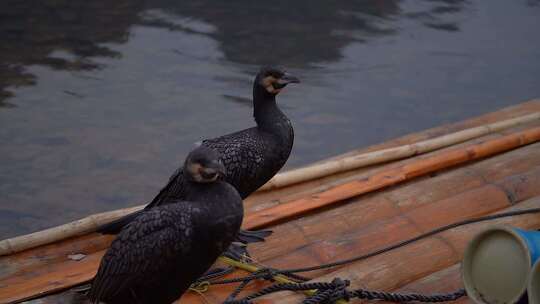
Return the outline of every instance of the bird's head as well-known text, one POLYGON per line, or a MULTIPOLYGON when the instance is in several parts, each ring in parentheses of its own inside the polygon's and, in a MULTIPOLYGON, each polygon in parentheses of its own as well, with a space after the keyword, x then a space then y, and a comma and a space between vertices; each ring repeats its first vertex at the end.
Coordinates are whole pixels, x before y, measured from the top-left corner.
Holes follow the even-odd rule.
POLYGON ((280 69, 272 67, 263 67, 256 76, 255 81, 255 85, 259 86, 265 90, 269 93, 273 95, 277 95, 284 87, 291 83, 299 83, 300 81, 298 78, 280 69))
POLYGON ((186 172, 189 179, 195 182, 202 183, 208 183, 213 182, 225 176, 226 170, 219 158, 219 153, 212 149, 202 146, 200 146, 191 152, 186 159, 184 169, 186 172))

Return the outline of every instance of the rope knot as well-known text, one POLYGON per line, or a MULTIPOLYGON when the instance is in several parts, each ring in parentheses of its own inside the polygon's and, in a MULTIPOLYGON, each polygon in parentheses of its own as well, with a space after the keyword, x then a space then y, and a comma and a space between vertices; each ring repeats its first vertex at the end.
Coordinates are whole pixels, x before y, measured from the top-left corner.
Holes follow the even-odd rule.
POLYGON ((259 277, 261 278, 265 279, 263 280, 274 281, 274 277, 280 273, 274 269, 270 268, 263 268, 259 270, 253 273, 261 276, 259 277))
POLYGON ((333 285, 337 288, 345 288, 349 286, 350 285, 350 281, 348 280, 343 280, 340 278, 334 278, 331 283, 333 285))
POLYGON ((250 300, 244 299, 237 300, 233 299, 227 299, 222 303, 225 304, 252 304, 252 302, 250 300))
POLYGON ((343 280, 339 278, 334 278, 331 283, 314 283, 314 287, 318 290, 314 295, 307 298, 303 301, 303 304, 327 304, 334 303, 340 299, 344 299, 348 301, 350 298, 350 294, 347 289, 351 282, 347 280, 343 280))
POLYGON ((350 300, 350 295, 347 289, 350 285, 350 281, 348 280, 343 280, 340 278, 334 278, 330 284, 334 285, 333 291, 329 299, 328 298, 329 303, 333 303, 338 300, 341 299, 348 301, 350 300))

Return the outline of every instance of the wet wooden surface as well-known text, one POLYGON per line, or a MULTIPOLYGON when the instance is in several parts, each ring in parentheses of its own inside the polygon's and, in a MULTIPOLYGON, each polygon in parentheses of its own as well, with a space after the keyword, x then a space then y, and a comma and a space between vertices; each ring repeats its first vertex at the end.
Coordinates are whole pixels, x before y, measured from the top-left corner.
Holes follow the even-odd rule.
MULTIPOLYGON (((334 206, 283 222, 272 227, 274 233, 266 243, 254 244, 249 251, 257 260, 268 266, 286 268, 315 265, 362 254, 417 235, 430 229, 453 222, 499 211, 540 205, 540 142, 506 152, 489 158, 436 172, 386 189, 347 199, 334 206)), ((318 280, 328 280, 337 276, 351 280, 356 287, 366 287, 384 290, 404 290, 408 288, 428 291, 431 280, 457 287, 460 278, 451 270, 444 272, 459 263, 464 245, 479 229, 494 223, 483 223, 469 227, 456 229, 376 257, 345 267, 305 274, 318 280)), ((92 278, 100 258, 113 237, 90 234, 85 236, 29 250, 10 256, 0 257, 0 304, 64 289, 92 278), (67 255, 84 253, 87 257, 80 261, 68 260, 67 255)), ((414 158, 348 172, 282 189, 255 194, 246 201, 248 214, 307 197, 335 186, 365 179, 375 173, 402 167, 443 152, 539 126, 538 122, 518 127, 414 158)), ((400 138, 383 144, 352 152, 357 153, 400 145, 434 137, 466 128, 518 116, 540 110, 540 101, 533 101, 456 124, 440 127, 400 138)), ((500 221, 526 228, 540 228, 540 215, 518 217, 500 221)), ((203 296, 211 303, 221 303, 235 286, 213 287, 203 296)), ((269 302, 296 303, 302 296, 281 294, 267 298, 269 302)), ((199 294, 187 293, 181 302, 192 303, 205 303, 199 294)), ((60 296, 45 298, 35 303, 60 303, 68 297, 67 293, 60 296)), ((262 288, 267 283, 259 282, 250 285, 243 294, 262 288)))

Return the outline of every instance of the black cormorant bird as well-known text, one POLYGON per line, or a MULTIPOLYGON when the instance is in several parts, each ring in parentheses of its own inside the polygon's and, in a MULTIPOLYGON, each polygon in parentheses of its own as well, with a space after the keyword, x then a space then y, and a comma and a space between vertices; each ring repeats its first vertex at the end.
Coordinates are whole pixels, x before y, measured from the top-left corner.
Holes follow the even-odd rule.
POLYGON ((243 216, 243 206, 241 198, 235 188, 220 179, 226 170, 219 159, 217 151, 204 147, 199 147, 188 155, 182 172, 185 198, 181 200, 164 201, 164 205, 146 210, 138 215, 131 223, 124 227, 105 254, 90 289, 88 296, 93 303, 104 302, 110 304, 121 303, 152 304, 169 304, 179 298, 197 278, 201 276, 229 246, 239 231, 243 216))
MULTIPOLYGON (((276 96, 287 84, 300 82, 298 78, 277 68, 263 67, 255 78, 253 88, 253 96, 254 116, 257 126, 237 132, 212 139, 202 141, 202 146, 210 148, 219 152, 227 171, 226 181, 235 187, 243 199, 247 197, 268 181, 283 167, 289 156, 293 145, 294 137, 293 128, 288 118, 279 108, 276 102, 276 96)), ((145 210, 171 202, 170 198, 185 199, 186 193, 185 176, 181 167, 171 177, 168 183, 151 202, 146 206, 145 210)), ((134 213, 129 215, 104 226, 97 231, 104 233, 116 233, 125 225, 135 218, 138 213, 134 213)), ((247 231, 241 230, 238 236, 239 241, 247 243, 263 240, 271 231, 247 231)))

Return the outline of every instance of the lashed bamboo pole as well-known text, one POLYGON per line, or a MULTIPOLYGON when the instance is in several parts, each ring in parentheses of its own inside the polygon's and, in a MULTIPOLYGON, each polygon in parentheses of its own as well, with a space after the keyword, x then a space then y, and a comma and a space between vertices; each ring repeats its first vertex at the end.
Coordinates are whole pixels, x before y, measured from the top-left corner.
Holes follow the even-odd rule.
MULTIPOLYGON (((534 128, 529 130, 523 131, 461 149, 446 152, 394 169, 385 170, 371 176, 364 180, 358 180, 334 187, 310 197, 299 199, 292 202, 259 211, 247 216, 244 222, 244 228, 251 229, 264 227, 285 219, 303 214, 311 211, 352 197, 399 183, 412 178, 468 161, 488 156, 540 140, 540 128, 534 128)), ((0 255, 10 254, 66 238, 75 236, 89 232, 106 223, 142 208, 142 206, 98 214, 70 223, 31 234, 0 241, 0 255)))
POLYGON ((252 213, 244 221, 244 226, 250 229, 263 228, 290 218, 302 215, 314 210, 329 206, 343 200, 394 185, 411 179, 470 161, 479 159, 535 142, 540 140, 540 126, 528 130, 522 131, 462 148, 441 153, 397 168, 384 170, 372 175, 365 179, 357 180, 333 187, 323 192, 315 194, 309 197, 303 198, 252 213))
POLYGON ((363 154, 332 160, 278 174, 258 190, 261 191, 276 189, 326 176, 367 166, 405 158, 420 154, 429 152, 463 142, 518 125, 534 121, 540 119, 540 112, 498 122, 467 129, 450 134, 434 138, 407 145, 375 151, 363 154))

